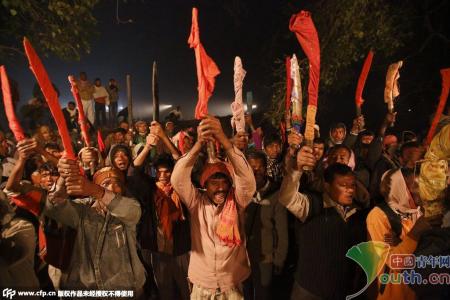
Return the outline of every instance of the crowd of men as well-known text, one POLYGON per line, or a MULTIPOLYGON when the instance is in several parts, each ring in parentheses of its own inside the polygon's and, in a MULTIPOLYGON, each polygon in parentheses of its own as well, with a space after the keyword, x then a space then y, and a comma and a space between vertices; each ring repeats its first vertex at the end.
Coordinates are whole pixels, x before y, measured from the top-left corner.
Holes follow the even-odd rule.
MULTIPOLYGON (((387 113, 381 127, 375 132, 365 129, 364 116, 354 118, 350 132, 342 122, 332 126, 326 139, 321 138, 318 130, 312 145, 306 145, 301 134, 292 129, 284 138, 276 128, 263 130, 246 115, 246 131, 227 135, 219 118, 206 116, 194 127, 182 128, 173 120, 163 124, 138 120, 131 129, 127 122, 106 124, 104 105, 109 104, 111 114, 117 114, 117 86, 113 79, 105 90, 98 79, 93 86, 82 72, 78 84, 85 114, 91 123, 112 128, 102 145, 83 145, 76 126, 70 128, 74 133, 74 146, 78 153, 77 160, 66 158, 58 135, 47 125, 40 126, 30 137, 17 143, 7 131, 0 133, 0 151, 2 178, 1 204, 0 285, 7 288, 45 290, 132 290, 135 299, 278 299, 287 293, 280 286, 290 291, 290 299, 342 299, 362 289, 366 283, 366 273, 345 255, 350 248, 363 241, 380 241, 390 245, 389 254, 418 254, 449 255, 449 218, 441 216, 429 218, 423 216, 416 178, 417 165, 427 150, 415 135, 400 139, 389 131, 395 120, 395 113, 387 113), (433 239, 443 237, 444 242, 433 244, 433 239), (282 278, 284 282, 275 284, 275 278, 282 278)), ((449 299, 449 282, 431 287, 376 281, 360 296, 369 299, 449 299)), ((387 260, 382 269, 384 273, 396 275, 402 273, 387 260)), ((69 122, 77 110, 73 103, 64 112, 69 122)), ((435 271, 449 274, 449 268, 435 271)))

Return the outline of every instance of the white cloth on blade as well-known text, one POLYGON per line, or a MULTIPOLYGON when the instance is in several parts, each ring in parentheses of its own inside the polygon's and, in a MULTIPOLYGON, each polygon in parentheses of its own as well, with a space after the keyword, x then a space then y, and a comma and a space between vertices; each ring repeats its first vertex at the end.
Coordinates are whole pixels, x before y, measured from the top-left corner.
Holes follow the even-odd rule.
POLYGON ((246 74, 246 71, 243 69, 241 59, 236 55, 234 65, 234 81, 235 99, 233 103, 232 101, 231 108, 233 115, 231 121, 232 128, 236 128, 236 132, 245 132, 245 125, 244 108, 242 98, 242 91, 243 81, 246 74))

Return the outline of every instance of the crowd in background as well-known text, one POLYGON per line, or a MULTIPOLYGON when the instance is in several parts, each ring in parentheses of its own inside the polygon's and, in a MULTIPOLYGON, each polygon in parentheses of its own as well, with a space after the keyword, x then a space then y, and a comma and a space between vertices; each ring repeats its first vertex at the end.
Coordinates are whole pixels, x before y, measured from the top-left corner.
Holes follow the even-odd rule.
MULTIPOLYGON (((97 78, 93 85, 82 72, 77 82, 85 114, 90 123, 92 145, 84 145, 80 135, 76 104, 70 101, 63 111, 78 156, 76 160, 67 158, 50 115, 41 114, 39 118, 29 117, 26 126, 30 137, 17 143, 7 130, 0 133, 0 152, 2 177, 1 208, 0 278, 1 286, 9 287, 54 290, 134 290, 134 298, 145 299, 298 299, 341 299, 365 287, 366 276, 358 265, 345 256, 348 250, 362 241, 381 241, 390 245, 389 254, 449 255, 450 220, 447 214, 427 219, 423 215, 417 184, 417 167, 427 149, 419 137, 412 133, 397 137, 391 128, 395 123, 395 113, 387 113, 377 131, 366 130, 364 116, 356 117, 348 130, 344 123, 335 123, 323 139, 317 126, 313 145, 306 145, 301 134, 292 129, 284 137, 278 129, 258 123, 246 114, 246 132, 232 133, 226 130, 229 120, 208 116, 193 125, 183 126, 179 107, 165 123, 135 120, 131 129, 128 120, 117 119, 118 86, 113 78, 105 88, 97 78), (110 108, 107 118, 105 105, 110 108)), ((434 286, 382 283, 377 281, 361 296, 369 299, 449 299, 449 283, 434 286)), ((402 270, 396 269, 388 259, 382 270, 389 274, 400 274, 402 270)), ((29 115, 37 112, 26 106, 22 112, 29 115)), ((28 105, 46 105, 37 98, 28 105)), ((432 272, 449 273, 449 267, 432 272)))

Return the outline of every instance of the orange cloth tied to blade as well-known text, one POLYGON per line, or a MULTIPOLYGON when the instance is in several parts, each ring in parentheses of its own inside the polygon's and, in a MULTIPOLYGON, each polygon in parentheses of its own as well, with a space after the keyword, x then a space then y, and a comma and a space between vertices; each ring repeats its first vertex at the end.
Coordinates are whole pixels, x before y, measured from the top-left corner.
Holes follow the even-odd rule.
POLYGON ((211 96, 215 87, 215 77, 221 73, 214 61, 209 57, 200 41, 200 36, 197 18, 198 14, 197 8, 193 8, 192 13, 192 21, 191 32, 188 41, 190 48, 194 48, 195 53, 198 84, 198 100, 195 111, 195 118, 199 119, 208 114, 208 110, 207 106, 208 100, 211 96))
POLYGON ((66 157, 72 160, 76 159, 71 140, 65 119, 60 106, 57 94, 41 61, 28 39, 24 38, 23 42, 26 55, 30 65, 30 68, 35 76, 43 94, 48 104, 49 108, 57 126, 59 134, 60 134, 66 157))
POLYGON ((10 89, 9 80, 6 72, 6 68, 2 65, 0 68, 0 73, 4 105, 5 109, 5 113, 9 122, 9 126, 15 137, 16 141, 20 141, 26 138, 23 130, 16 116, 13 102, 10 89))
POLYGON ((441 69, 440 71, 442 79, 442 88, 439 102, 435 115, 428 133, 426 141, 427 145, 430 145, 439 122, 447 102, 448 94, 449 96, 450 84, 450 68, 446 68, 448 69, 441 69))
POLYGON ((183 209, 182 211, 181 201, 177 193, 173 189, 172 184, 164 184, 160 182, 156 183, 157 188, 155 198, 155 204, 157 213, 162 230, 165 237, 170 240, 173 238, 173 226, 172 222, 179 220, 184 220, 183 209))
POLYGON ((238 246, 242 243, 239 231, 238 217, 237 206, 236 208, 234 188, 232 186, 232 174, 230 170, 231 166, 223 162, 212 163, 206 164, 204 168, 200 180, 201 187, 205 187, 207 180, 216 173, 221 173, 227 176, 230 181, 230 187, 224 204, 219 216, 219 221, 216 228, 216 233, 220 240, 230 247, 238 246))
POLYGON ((84 139, 86 147, 90 147, 91 145, 90 137, 89 132, 87 126, 87 122, 83 107, 81 98, 79 92, 76 80, 75 80, 74 76, 71 75, 67 77, 71 86, 71 91, 74 98, 75 99, 78 111, 78 123, 79 123, 83 139, 84 139))
POLYGON ((366 80, 371 67, 372 62, 373 58, 373 51, 369 51, 369 52, 366 58, 359 78, 355 95, 355 102, 357 107, 361 107, 364 101, 362 97, 363 92, 366 80))

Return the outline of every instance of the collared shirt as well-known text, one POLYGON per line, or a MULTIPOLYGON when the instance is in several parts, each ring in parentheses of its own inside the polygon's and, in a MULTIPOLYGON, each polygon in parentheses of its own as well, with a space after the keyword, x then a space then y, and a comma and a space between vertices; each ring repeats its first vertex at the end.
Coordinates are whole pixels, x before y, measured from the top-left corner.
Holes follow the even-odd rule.
POLYGON ((357 211, 355 207, 349 206, 343 206, 332 200, 326 192, 324 192, 323 195, 324 208, 334 207, 339 214, 343 219, 345 221, 347 221, 349 217, 355 213, 357 211))
MULTIPOLYGON (((298 170, 294 170, 292 167, 292 162, 288 159, 286 162, 286 173, 284 176, 280 189, 280 194, 279 201, 284 206, 299 219, 303 222, 307 219, 310 207, 310 201, 307 195, 299 192, 298 191, 300 184, 300 179, 302 172, 298 170)), ((343 219, 345 221, 356 212, 356 208, 352 207, 345 207, 340 205, 331 199, 325 191, 323 194, 323 208, 335 207, 336 210, 343 219)))
POLYGON ((187 207, 191 215, 191 233, 192 247, 188 275, 189 279, 192 283, 207 289, 218 289, 225 291, 234 288, 246 279, 250 273, 249 261, 247 256, 245 235, 243 225, 245 207, 249 204, 256 189, 256 185, 253 173, 243 154, 235 147, 227 151, 227 156, 233 167, 234 178, 235 196, 239 218, 239 229, 242 242, 240 246, 229 247, 220 241, 215 231, 223 205, 214 205, 208 198, 205 192, 195 188, 191 181, 191 173, 197 157, 190 152, 179 159, 172 173, 171 182, 175 190, 179 194, 181 199, 187 207))

